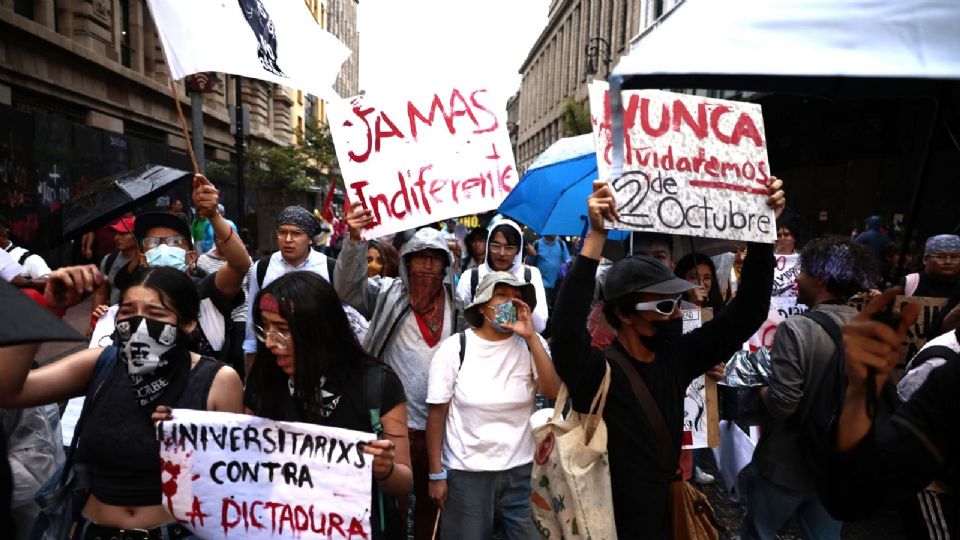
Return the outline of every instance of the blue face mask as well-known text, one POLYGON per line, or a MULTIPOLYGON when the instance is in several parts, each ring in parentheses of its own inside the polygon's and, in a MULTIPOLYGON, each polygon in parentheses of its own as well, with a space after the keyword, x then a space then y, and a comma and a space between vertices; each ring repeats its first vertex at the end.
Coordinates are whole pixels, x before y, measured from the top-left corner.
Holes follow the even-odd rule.
POLYGON ((506 334, 513 332, 503 326, 504 323, 513 324, 518 321, 517 309, 512 300, 498 305, 490 306, 494 314, 494 318, 488 320, 496 331, 506 334))
POLYGON ((172 247, 165 244, 161 244, 146 253, 147 266, 152 267, 171 267, 181 271, 186 271, 187 267, 186 262, 186 252, 183 248, 172 247))

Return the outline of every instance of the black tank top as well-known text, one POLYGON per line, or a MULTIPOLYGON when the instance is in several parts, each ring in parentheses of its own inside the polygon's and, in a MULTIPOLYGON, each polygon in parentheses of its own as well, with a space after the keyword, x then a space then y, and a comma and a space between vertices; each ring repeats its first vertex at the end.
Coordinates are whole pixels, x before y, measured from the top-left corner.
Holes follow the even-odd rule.
MULTIPOLYGON (((105 381, 88 413, 78 447, 78 461, 89 465, 91 492, 101 501, 110 505, 134 507, 160 504, 162 500, 159 446, 149 415, 137 405, 128 376, 122 363, 118 363, 105 381)), ((201 410, 207 410, 208 395, 214 378, 223 364, 210 357, 202 357, 189 373, 185 389, 173 407, 201 410)))

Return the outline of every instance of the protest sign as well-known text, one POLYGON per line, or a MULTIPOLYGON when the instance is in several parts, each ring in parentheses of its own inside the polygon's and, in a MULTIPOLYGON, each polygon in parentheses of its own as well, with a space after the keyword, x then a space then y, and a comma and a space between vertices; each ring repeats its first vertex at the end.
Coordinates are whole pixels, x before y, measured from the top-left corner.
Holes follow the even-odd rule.
POLYGON ((758 330, 749 339, 744 348, 751 351, 756 350, 760 347, 772 348, 775 334, 777 326, 788 317, 806 312, 808 310, 806 305, 798 304, 796 296, 785 296, 783 297, 772 297, 767 319, 763 322, 758 330))
MULTIPOLYGON (((713 447, 718 446, 720 440, 718 403, 716 381, 702 374, 692 381, 688 387, 684 401, 684 424, 683 449, 713 447)), ((712 319, 712 308, 683 310, 683 333, 688 333, 700 327, 712 319)))
POLYGON ((372 434, 302 423, 279 422, 241 414, 175 409, 173 421, 157 423, 157 437, 160 442, 162 504, 177 521, 205 539, 236 537, 259 539, 295 538, 299 539, 370 538, 372 457, 362 452, 362 442, 374 439, 372 434))
POLYGON ((331 129, 348 199, 353 203, 359 202, 373 213, 374 222, 364 233, 365 238, 373 238, 454 217, 480 213, 496 208, 517 183, 518 177, 506 125, 505 100, 482 87, 465 86, 412 96, 375 96, 368 94, 332 103, 329 112, 331 129))
MULTIPOLYGON (((904 340, 901 344, 901 361, 897 367, 902 370, 906 365, 927 342, 927 330, 935 319, 940 315, 947 302, 947 298, 919 297, 897 296, 894 305, 894 313, 899 314, 904 303, 920 304, 920 310, 917 320, 908 329, 904 340)), ((861 311, 868 299, 860 295, 848 303, 857 309, 861 311)))
POLYGON ((336 96, 332 87, 343 62, 350 56, 350 50, 317 23, 303 3, 286 0, 242 0, 227 2, 167 0, 146 0, 156 25, 172 78, 178 80, 192 74, 204 72, 221 72, 259 79, 302 90, 321 97, 336 96))
POLYGON ((760 105, 652 90, 623 91, 625 141, 623 175, 611 179, 612 131, 607 82, 592 82, 589 88, 590 106, 600 179, 609 179, 614 191, 620 216, 619 221, 606 224, 611 228, 770 243, 776 240, 775 214, 765 203, 770 174, 760 105))
POLYGON ((790 255, 775 255, 776 259, 773 287, 771 297, 797 297, 797 288, 796 279, 800 271, 799 260, 799 254, 795 253, 790 255))

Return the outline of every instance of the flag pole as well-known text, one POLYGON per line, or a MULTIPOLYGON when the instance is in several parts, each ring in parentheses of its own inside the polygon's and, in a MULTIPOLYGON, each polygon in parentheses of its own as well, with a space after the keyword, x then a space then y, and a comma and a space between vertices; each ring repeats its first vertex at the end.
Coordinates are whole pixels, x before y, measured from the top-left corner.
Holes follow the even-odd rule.
POLYGON ((171 97, 173 97, 186 145, 187 151, 192 163, 193 169, 195 174, 200 174, 200 169, 191 142, 186 121, 184 116, 179 98, 177 92, 174 80, 171 77, 170 82, 171 97))

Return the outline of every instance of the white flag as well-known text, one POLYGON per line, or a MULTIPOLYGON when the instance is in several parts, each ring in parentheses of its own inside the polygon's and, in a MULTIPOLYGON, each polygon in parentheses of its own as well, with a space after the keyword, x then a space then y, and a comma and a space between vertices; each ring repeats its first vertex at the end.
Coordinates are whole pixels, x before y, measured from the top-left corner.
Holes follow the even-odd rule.
POLYGON ((175 81, 199 72, 223 72, 273 82, 323 97, 333 96, 332 87, 343 62, 350 56, 350 50, 334 36, 321 28, 303 2, 286 0, 147 0, 161 39, 171 74, 175 81))

